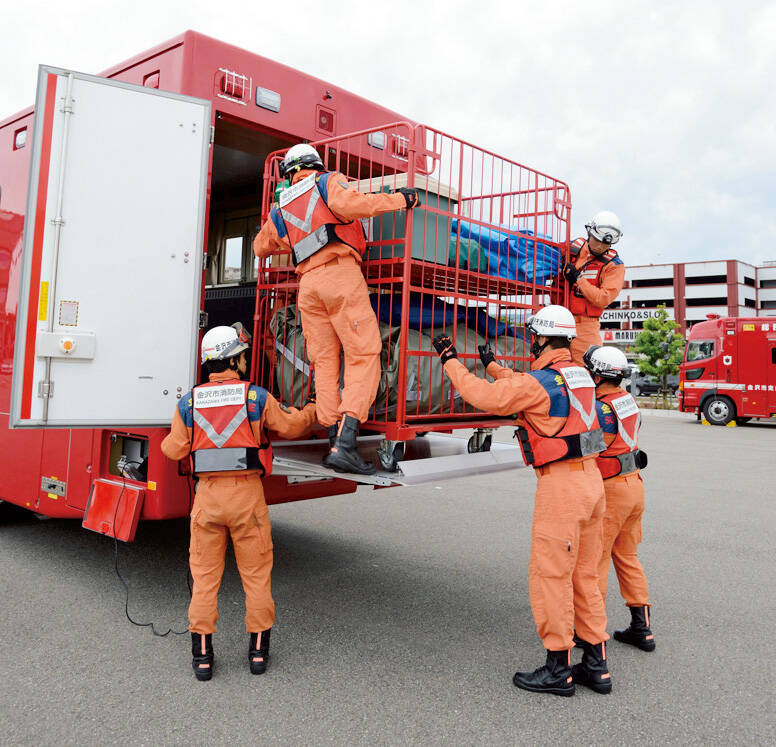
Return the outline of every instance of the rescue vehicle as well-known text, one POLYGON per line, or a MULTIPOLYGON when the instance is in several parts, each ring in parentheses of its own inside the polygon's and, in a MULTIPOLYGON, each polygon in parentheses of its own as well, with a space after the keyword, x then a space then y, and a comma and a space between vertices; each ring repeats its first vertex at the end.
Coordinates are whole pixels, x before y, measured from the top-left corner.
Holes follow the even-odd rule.
MULTIPOLYGON (((406 216, 388 215, 366 226, 368 246, 364 267, 384 334, 386 378, 364 429, 363 447, 378 450, 383 471, 357 479, 383 487, 522 465, 518 448, 490 443, 489 430, 505 421, 461 405, 437 368, 428 330, 442 328, 452 334, 467 366, 477 367, 476 342, 491 341, 504 362, 523 367, 530 356, 520 331, 496 320, 523 315, 563 296, 538 270, 568 254, 571 200, 568 186, 562 181, 413 121, 314 77, 195 32, 189 31, 97 76, 41 65, 35 106, 0 123, 0 499, 51 517, 81 518, 87 528, 130 542, 139 520, 183 517, 191 506, 190 476, 159 452, 177 402, 199 379, 198 343, 202 328, 240 320, 254 325, 252 377, 286 404, 300 404, 311 385, 300 328, 294 326, 296 277, 288 257, 275 257, 260 266, 251 251, 252 237, 271 206, 278 184, 277 163, 287 148, 303 140, 317 147, 328 169, 341 171, 362 192, 406 186, 420 188, 424 205, 406 216), (469 442, 444 436, 461 427, 475 429, 469 442), (496 244, 475 246, 466 237, 488 233, 496 244), (519 250, 522 270, 509 265, 519 250)), ((275 444, 275 470, 264 482, 268 504, 356 491, 356 482, 322 468, 323 432, 304 443, 275 444)))
POLYGON ((679 408, 682 412, 694 412, 712 425, 726 425, 746 422, 753 418, 768 418, 776 416, 776 323, 766 318, 727 318, 709 314, 707 320, 694 325, 690 328, 683 361, 680 365, 679 408))

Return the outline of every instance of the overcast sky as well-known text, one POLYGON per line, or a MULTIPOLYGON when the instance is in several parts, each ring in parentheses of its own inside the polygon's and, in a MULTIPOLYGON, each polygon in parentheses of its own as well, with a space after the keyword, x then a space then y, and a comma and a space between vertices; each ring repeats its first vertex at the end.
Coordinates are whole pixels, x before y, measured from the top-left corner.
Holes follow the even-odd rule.
POLYGON ((776 2, 715 0, 670 2, 479 0, 393 0, 385 3, 351 0, 248 2, 186 0, 168 5, 164 0, 115 3, 105 0, 72 0, 68 3, 5 0, 1 50, 0 120, 33 102, 37 65, 42 62, 93 74, 190 28, 261 54, 321 78, 396 111, 569 182, 574 206, 572 234, 582 233, 585 221, 600 208, 614 210, 621 218, 625 235, 618 248, 627 264, 708 259, 776 260, 776 2))

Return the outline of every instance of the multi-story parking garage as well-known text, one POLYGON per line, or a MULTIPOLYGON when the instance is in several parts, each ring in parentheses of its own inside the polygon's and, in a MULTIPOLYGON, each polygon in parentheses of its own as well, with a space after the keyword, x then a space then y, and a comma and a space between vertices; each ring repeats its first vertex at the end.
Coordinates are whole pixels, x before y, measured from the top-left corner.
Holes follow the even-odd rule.
POLYGON ((602 333, 605 342, 627 344, 631 342, 646 319, 655 314, 658 304, 665 303, 669 315, 678 322, 682 333, 695 323, 705 320, 710 313, 725 316, 776 316, 776 261, 757 267, 737 260, 627 266, 625 284, 617 299, 602 315, 602 333))

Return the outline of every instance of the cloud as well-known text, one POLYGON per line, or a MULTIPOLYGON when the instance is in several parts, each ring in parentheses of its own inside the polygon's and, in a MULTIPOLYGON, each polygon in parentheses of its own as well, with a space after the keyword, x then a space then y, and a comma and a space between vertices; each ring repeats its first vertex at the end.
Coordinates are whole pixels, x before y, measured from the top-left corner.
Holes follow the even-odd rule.
POLYGON ((776 60, 776 6, 767 2, 730 4, 723 0, 675 3, 594 1, 529 3, 522 0, 480 2, 403 0, 368 7, 356 0, 306 1, 209 3, 193 0, 184 6, 139 0, 132 5, 83 0, 63 14, 61 3, 17 3, 6 10, 6 38, 0 56, 5 73, 0 102, 6 115, 32 102, 36 65, 43 62, 95 73, 190 27, 305 71, 394 110, 569 182, 573 198, 573 233, 581 232, 585 221, 600 208, 618 212, 625 228, 621 252, 629 263, 717 258, 757 261, 776 257, 771 248, 776 230, 774 174, 776 170, 776 105, 772 90, 776 60))

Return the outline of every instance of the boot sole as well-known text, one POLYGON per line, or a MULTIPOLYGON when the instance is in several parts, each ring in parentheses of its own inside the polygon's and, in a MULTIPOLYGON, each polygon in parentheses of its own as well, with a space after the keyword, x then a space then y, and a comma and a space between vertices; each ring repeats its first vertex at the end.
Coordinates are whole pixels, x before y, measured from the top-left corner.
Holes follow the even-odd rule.
POLYGON ((198 681, 208 681, 212 679, 212 670, 206 673, 195 671, 195 676, 198 681))
POLYGON ((610 694, 612 690, 612 686, 611 682, 607 683, 601 683, 583 682, 575 680, 575 684, 577 684, 588 688, 599 694, 610 694))
POLYGON ((567 688, 537 688, 520 684, 513 680, 513 684, 518 688, 527 691, 539 693, 544 693, 567 697, 573 696, 575 693, 575 687, 567 688))

